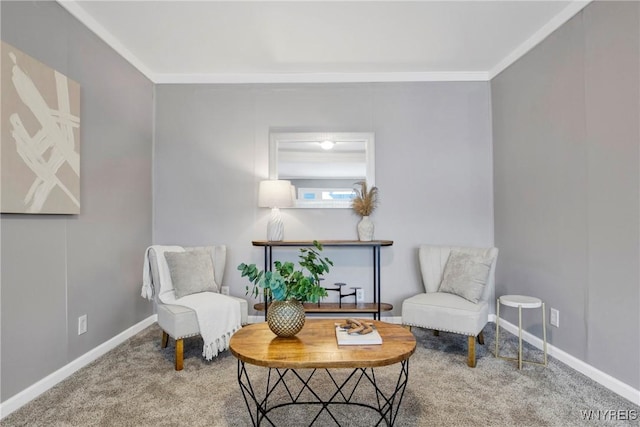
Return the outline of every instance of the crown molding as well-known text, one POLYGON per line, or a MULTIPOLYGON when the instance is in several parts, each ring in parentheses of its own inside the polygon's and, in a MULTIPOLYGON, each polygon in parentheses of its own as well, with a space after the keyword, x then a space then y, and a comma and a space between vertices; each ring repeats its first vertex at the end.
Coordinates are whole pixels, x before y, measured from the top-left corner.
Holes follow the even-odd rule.
POLYGON ((74 0, 55 0, 59 4, 84 25, 93 32, 120 55, 145 76, 153 82, 152 73, 150 69, 114 36, 90 15, 74 0))
POLYGON ((155 74, 152 79, 157 84, 203 84, 210 83, 226 84, 261 83, 347 83, 396 82, 465 81, 488 81, 488 72, 452 72, 397 72, 345 73, 238 73, 204 74, 155 74))
POLYGON ((572 0, 570 4, 535 33, 528 39, 509 54, 492 69, 488 73, 488 79, 491 80, 527 53, 545 39, 556 30, 582 10, 594 0, 572 0))

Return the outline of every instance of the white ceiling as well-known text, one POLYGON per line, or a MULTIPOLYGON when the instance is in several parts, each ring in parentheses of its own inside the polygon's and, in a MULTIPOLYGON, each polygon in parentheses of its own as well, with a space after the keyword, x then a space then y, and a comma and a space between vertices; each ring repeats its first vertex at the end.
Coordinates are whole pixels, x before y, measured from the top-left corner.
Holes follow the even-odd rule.
POLYGON ((588 1, 278 1, 107 1, 58 0, 60 4, 95 32, 155 83, 184 82, 375 81, 488 80, 540 41, 585 6, 588 1))

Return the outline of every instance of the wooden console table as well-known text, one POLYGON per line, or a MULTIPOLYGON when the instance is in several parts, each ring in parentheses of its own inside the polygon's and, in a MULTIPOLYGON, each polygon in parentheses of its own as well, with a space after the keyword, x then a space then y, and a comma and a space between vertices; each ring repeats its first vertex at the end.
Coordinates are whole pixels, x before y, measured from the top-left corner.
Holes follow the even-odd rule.
MULTIPOLYGON (((380 297, 380 248, 384 246, 389 246, 393 245, 393 241, 389 240, 376 240, 370 241, 348 240, 319 240, 318 242, 324 247, 358 247, 371 248, 373 258, 372 262, 373 276, 373 303, 357 303, 353 304, 345 303, 340 304, 334 303, 304 303, 305 311, 311 313, 349 313, 372 314, 374 319, 380 319, 380 315, 382 311, 390 311, 394 307, 390 304, 381 302, 380 297)), ((252 241, 253 246, 264 247, 264 270, 272 271, 273 265, 273 247, 313 247, 313 241, 272 241, 260 240, 258 241, 252 241)), ((267 313, 267 302, 254 304, 254 309, 265 312, 265 320, 267 313)))
POLYGON ((303 329, 293 338, 277 338, 264 322, 248 325, 236 332, 230 339, 229 349, 238 360, 237 377, 253 426, 266 425, 275 426, 288 412, 277 411, 295 405, 305 405, 318 411, 306 411, 308 420, 296 419, 293 424, 310 426, 322 422, 321 416, 332 420, 338 425, 345 414, 339 407, 367 408, 377 414, 377 420, 372 420, 371 425, 383 425, 392 426, 396 420, 408 379, 409 358, 415 351, 416 341, 412 333, 401 326, 374 320, 373 323, 382 338, 382 345, 358 345, 338 346, 335 334, 335 319, 307 319, 303 329), (397 379, 376 375, 373 369, 400 364, 397 379), (264 375, 255 370, 248 370, 246 364, 269 368, 264 375), (266 388, 262 385, 266 376, 266 388))

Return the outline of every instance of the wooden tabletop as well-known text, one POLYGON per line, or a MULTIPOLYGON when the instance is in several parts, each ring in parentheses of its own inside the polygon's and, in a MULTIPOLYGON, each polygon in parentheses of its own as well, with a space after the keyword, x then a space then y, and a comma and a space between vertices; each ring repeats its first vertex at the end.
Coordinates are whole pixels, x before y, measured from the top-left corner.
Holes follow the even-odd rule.
POLYGON ((253 324, 244 327, 233 335, 230 341, 230 350, 234 356, 245 363, 272 368, 289 368, 293 369, 310 368, 360 368, 384 366, 400 362, 410 357, 415 352, 416 342, 414 336, 409 330, 399 325, 368 319, 361 319, 374 324, 382 338, 383 344, 377 345, 337 346, 335 333, 335 324, 345 320, 340 318, 326 319, 311 319, 307 318, 304 327, 294 338, 279 338, 271 332, 266 322, 253 324))

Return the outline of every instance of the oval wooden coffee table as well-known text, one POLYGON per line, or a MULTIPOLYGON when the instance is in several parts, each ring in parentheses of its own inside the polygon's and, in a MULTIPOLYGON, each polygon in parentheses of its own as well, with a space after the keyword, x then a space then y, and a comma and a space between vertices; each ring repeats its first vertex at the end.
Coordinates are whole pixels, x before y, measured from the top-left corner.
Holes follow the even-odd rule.
MULTIPOLYGON (((270 425, 277 425, 269 416, 271 411, 291 405, 309 405, 319 407, 319 411, 309 414, 310 426, 325 412, 339 426, 339 416, 331 412, 332 406, 355 405, 375 410, 380 417, 372 425, 383 423, 390 426, 394 424, 408 380, 409 357, 415 352, 416 342, 413 334, 402 326, 369 319, 360 319, 374 325, 382 338, 382 345, 359 345, 337 346, 335 324, 345 319, 331 319, 307 319, 304 327, 294 338, 279 338, 272 333, 265 322, 246 326, 232 336, 229 349, 238 360, 238 382, 254 426, 266 421, 270 425), (400 373, 386 393, 379 386, 374 369, 400 363, 400 373), (269 368, 266 377, 266 386, 262 394, 258 393, 259 388, 252 385, 246 364, 269 368), (363 393, 356 393, 356 388, 368 385, 372 386, 374 393, 365 400, 356 399, 363 393), (329 378, 323 379, 322 372, 329 378)), ((302 420, 296 420, 298 426, 303 424, 302 420)))

